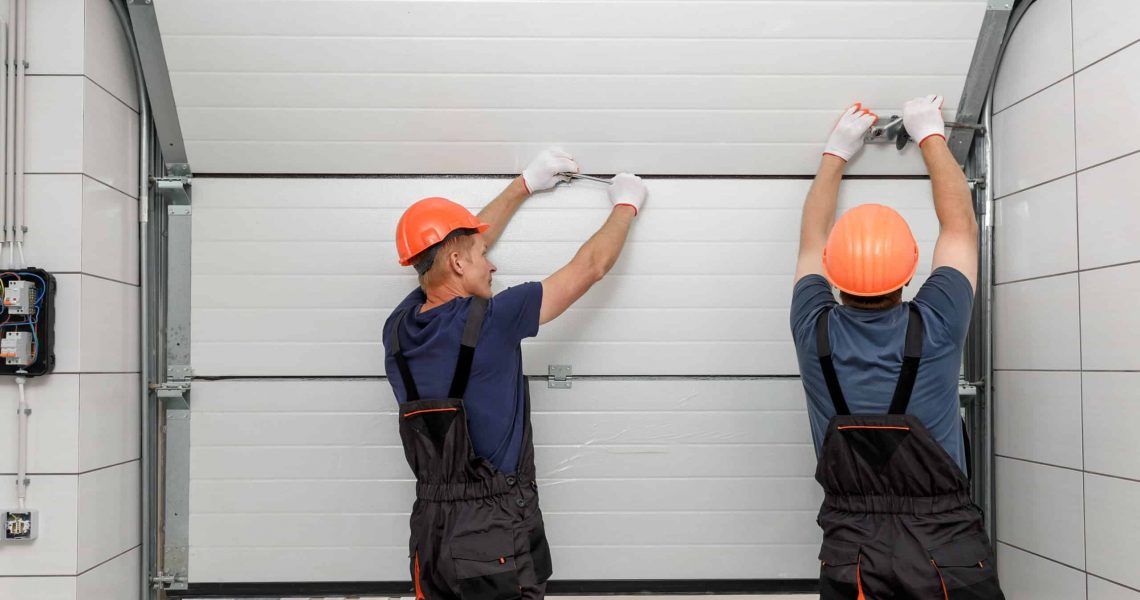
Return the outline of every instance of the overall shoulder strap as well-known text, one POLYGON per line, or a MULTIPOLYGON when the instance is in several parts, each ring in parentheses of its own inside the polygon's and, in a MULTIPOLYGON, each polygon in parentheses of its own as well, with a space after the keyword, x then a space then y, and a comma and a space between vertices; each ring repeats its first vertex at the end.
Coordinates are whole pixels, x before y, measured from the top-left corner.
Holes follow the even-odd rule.
POLYGON ((914 303, 910 303, 903 362, 901 373, 892 400, 888 414, 897 415, 905 414, 912 394, 921 360, 924 333, 923 320, 918 308, 914 303))
POLYGON ((816 330, 817 352, 823 375, 837 415, 844 416, 851 414, 839 383, 833 363, 829 335, 829 317, 832 307, 827 307, 822 310, 816 321, 816 330))
POLYGON ((407 308, 398 314, 394 320, 392 326, 389 336, 389 344, 393 351, 395 360, 406 390, 407 401, 412 401, 419 400, 420 396, 406 359, 402 352, 399 340, 399 329, 402 325, 407 315, 407 308))
POLYGON ((480 297, 472 297, 466 323, 464 328, 459 355, 448 396, 453 399, 463 399, 469 378, 475 349, 481 332, 482 325, 488 304, 488 300, 480 297))

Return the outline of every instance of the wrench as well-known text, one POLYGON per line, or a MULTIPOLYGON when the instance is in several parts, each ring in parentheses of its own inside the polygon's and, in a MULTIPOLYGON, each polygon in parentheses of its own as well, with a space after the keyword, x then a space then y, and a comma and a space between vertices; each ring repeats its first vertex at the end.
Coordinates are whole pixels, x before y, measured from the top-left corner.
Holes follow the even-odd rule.
POLYGON ((558 174, 567 177, 574 179, 581 179, 603 183, 607 184, 611 184, 610 180, 600 178, 582 174, 569 172, 563 172, 558 174))

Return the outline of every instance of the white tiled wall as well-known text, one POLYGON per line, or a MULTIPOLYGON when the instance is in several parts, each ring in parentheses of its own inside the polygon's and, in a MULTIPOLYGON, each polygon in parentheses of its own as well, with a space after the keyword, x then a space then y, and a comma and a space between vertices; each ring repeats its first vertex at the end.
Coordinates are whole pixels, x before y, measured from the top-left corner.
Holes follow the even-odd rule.
POLYGON ((995 203, 995 252, 1003 258, 995 264, 995 282, 1002 283, 1077 270, 1076 177, 1070 176, 1002 198, 995 203))
MULTIPOLYGON (((40 538, 27 545, 0 547, 0 598, 47 600, 128 600, 138 597, 139 492, 138 309, 138 121, 133 69, 112 3, 107 0, 33 0, 29 2, 27 153, 27 259, 31 263, 57 275, 56 373, 30 382, 29 507, 40 511, 40 538)), ((0 381, 0 439, 13 440, 15 388, 7 381, 0 381)), ((14 452, 0 452, 0 506, 14 506, 14 452)))
POLYGON ((1003 584, 1009 599, 1135 600, 1140 597, 1140 578, 1132 550, 1140 536, 1140 438, 1134 433, 1140 426, 1140 320, 1133 300, 1140 295, 1140 194, 1140 118, 1133 107, 1140 91, 1135 75, 1140 65, 1140 4, 1131 0, 1037 0, 1018 27, 998 76, 994 131, 997 204, 995 224, 995 322, 997 497, 997 532, 1003 584))
POLYGON ((1033 10, 1026 13, 1018 30, 1012 35, 1005 51, 1003 68, 1019 72, 1019 77, 1005 77, 996 82, 994 93, 994 110, 1001 110, 1034 94, 1071 75, 1073 67, 1070 0, 1037 0, 1033 10))
POLYGON ((1084 597, 1086 582, 1086 574, 1080 570, 1064 567, 1050 560, 1000 542, 997 546, 997 556, 1000 567, 1000 574, 1007 600, 1071 600, 1084 597))

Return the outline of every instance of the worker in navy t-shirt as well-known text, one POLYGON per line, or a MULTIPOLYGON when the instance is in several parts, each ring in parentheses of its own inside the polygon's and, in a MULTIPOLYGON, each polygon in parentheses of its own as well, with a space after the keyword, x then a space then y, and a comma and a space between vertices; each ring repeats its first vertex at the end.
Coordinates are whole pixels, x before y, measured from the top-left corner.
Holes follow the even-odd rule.
POLYGON ((940 230, 932 258, 932 271, 911 302, 902 301, 903 288, 911 283, 920 260, 917 242, 904 218, 896 210, 877 204, 861 204, 836 219, 838 193, 846 164, 860 149, 877 116, 857 103, 841 116, 830 137, 804 205, 790 322, 806 397, 812 435, 819 460, 815 474, 825 493, 818 520, 822 530, 820 600, 855 598, 969 598, 996 600, 1003 598, 981 515, 970 494, 959 404, 958 384, 962 352, 971 317, 978 262, 978 227, 971 194, 963 173, 946 143, 941 97, 931 96, 908 101, 903 110, 904 127, 920 148, 929 173, 940 230))
POLYGON ((607 273, 617 261, 631 225, 648 193, 639 177, 622 173, 612 179, 607 192, 613 208, 604 224, 564 267, 540 282, 521 283, 492 296, 492 280, 496 267, 486 256, 515 212, 532 193, 552 188, 580 169, 572 157, 557 148, 541 152, 526 170, 476 216, 444 198, 428 198, 411 205, 397 225, 396 241, 401 264, 415 267, 421 283, 396 308, 384 324, 385 370, 400 407, 401 438, 417 481, 417 500, 411 516, 410 569, 418 598, 541 598, 552 569, 538 502, 529 418, 529 397, 522 363, 521 340, 538 335, 540 325, 557 318, 607 273))

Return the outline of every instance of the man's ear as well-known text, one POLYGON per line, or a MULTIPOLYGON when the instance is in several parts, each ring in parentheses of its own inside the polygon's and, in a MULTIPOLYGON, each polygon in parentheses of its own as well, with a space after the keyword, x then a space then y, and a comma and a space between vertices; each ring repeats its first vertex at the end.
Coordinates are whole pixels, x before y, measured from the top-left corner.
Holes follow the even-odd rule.
POLYGON ((448 265, 451 270, 458 275, 462 277, 464 268, 461 258, 460 253, 456 251, 448 253, 448 265))

